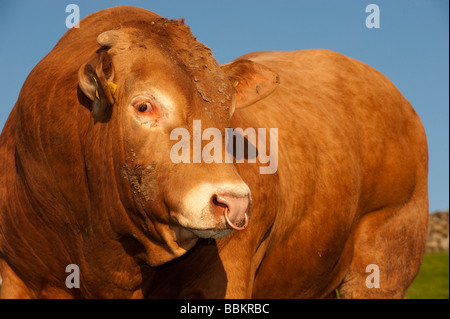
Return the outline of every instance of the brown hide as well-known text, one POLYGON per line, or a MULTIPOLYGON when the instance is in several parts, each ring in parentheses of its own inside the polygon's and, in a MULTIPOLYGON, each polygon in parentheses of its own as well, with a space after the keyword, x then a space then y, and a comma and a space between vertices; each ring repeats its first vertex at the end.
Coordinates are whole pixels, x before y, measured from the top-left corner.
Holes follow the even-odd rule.
MULTIPOLYGON (((175 79, 180 87, 196 89, 192 102, 199 107, 182 119, 192 123, 192 113, 205 119, 205 127, 278 128, 278 170, 273 174, 259 174, 259 164, 245 162, 224 173, 219 165, 183 164, 199 170, 197 180, 212 178, 202 171, 209 170, 209 175, 240 176, 251 190, 251 214, 248 228, 219 239, 200 239, 192 249, 182 249, 166 240, 167 233, 159 228, 171 222, 162 212, 174 202, 180 186, 161 181, 173 177, 156 172, 153 185, 159 188, 150 202, 135 194, 136 182, 122 164, 134 161, 134 150, 127 149, 123 114, 118 107, 124 95, 115 95, 116 101, 107 117, 94 119, 95 96, 86 92, 93 83, 89 78, 78 87, 78 73, 82 65, 97 62, 98 34, 141 20, 150 24, 161 17, 146 10, 128 7, 117 7, 94 13, 80 22, 81 28, 69 30, 52 50, 30 73, 3 130, 0 140, 0 272, 3 280, 0 297, 63 298, 251 298, 325 298, 338 287, 342 298, 401 298, 417 273, 424 251, 428 211, 427 175, 428 161, 426 138, 420 119, 408 102, 388 79, 367 65, 334 52, 323 50, 256 52, 239 58, 243 66, 254 60, 263 72, 273 72, 259 88, 238 75, 242 68, 224 65, 223 69, 231 81, 219 91, 235 88, 236 109, 229 123, 226 112, 232 111, 231 97, 223 103, 214 80, 224 77, 212 64, 207 64, 213 71, 208 81, 197 82, 189 65, 181 67, 187 71, 175 79), (69 263, 80 266, 80 288, 67 289, 65 283, 69 263), (366 266, 376 263, 380 270, 380 288, 368 288, 366 266), (143 217, 146 207, 148 201, 156 214, 143 217), (162 263, 152 265, 156 255, 162 263), (153 223, 143 223, 144 217, 153 223)), ((122 64, 114 64, 122 93, 129 82, 120 77, 122 64)), ((169 172, 187 174, 178 167, 169 172)), ((100 87, 100 100, 106 92, 100 87)), ((171 165, 157 162, 158 167, 171 165)))

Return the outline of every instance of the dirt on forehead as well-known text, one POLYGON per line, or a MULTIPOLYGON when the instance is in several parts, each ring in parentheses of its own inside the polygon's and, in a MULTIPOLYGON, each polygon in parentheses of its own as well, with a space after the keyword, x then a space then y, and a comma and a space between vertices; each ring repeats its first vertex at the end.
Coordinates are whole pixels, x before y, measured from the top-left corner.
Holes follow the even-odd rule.
POLYGON ((232 93, 232 89, 231 85, 215 59, 210 49, 200 42, 193 36, 190 28, 185 24, 183 19, 177 20, 170 20, 163 18, 151 22, 145 21, 133 21, 132 27, 139 29, 133 35, 132 45, 141 46, 149 39, 159 47, 171 61, 187 72, 191 78, 203 103, 202 107, 210 119, 217 114, 218 108, 226 112, 231 104, 232 93))

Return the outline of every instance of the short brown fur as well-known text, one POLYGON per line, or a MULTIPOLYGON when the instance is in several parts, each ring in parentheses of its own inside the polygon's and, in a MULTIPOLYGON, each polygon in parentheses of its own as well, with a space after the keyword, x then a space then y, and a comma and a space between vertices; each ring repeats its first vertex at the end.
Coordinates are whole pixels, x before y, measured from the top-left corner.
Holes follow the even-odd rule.
MULTIPOLYGON (((128 7, 116 7, 98 12, 81 21, 81 29, 71 29, 29 75, 0 137, 0 272, 3 279, 1 298, 251 298, 326 298, 338 287, 342 298, 401 298, 419 270, 424 250, 428 213, 427 173, 428 161, 426 137, 419 118, 408 102, 388 79, 367 65, 334 52, 323 50, 251 53, 238 59, 258 63, 278 74, 276 89, 264 98, 245 108, 237 108, 230 120, 233 82, 229 83, 207 48, 197 42, 183 22, 166 20, 146 10, 128 7), (115 29, 139 29, 145 24, 158 24, 163 52, 175 52, 160 64, 177 65, 168 67, 190 108, 181 118, 187 122, 200 115, 207 125, 262 128, 278 127, 278 172, 260 176, 258 165, 247 163, 228 166, 187 164, 193 182, 209 178, 234 178, 233 171, 246 182, 253 194, 249 228, 220 239, 202 239, 186 254, 168 237, 167 226, 171 221, 166 209, 184 191, 179 185, 186 181, 184 168, 157 161, 147 164, 138 149, 128 147, 131 137, 124 136, 123 111, 114 104, 109 121, 94 122, 90 102, 76 86, 79 67, 96 57, 99 47, 95 40, 100 33, 115 29), (65 267, 73 263, 80 267, 80 288, 67 289, 65 267), (380 288, 367 288, 365 267, 374 263, 380 267, 380 288), (182 51, 191 45, 198 46, 198 51, 182 51), (158 267, 149 266, 156 261, 161 263, 158 267), (201 73, 198 67, 210 70, 201 73)), ((125 78, 126 55, 111 51, 120 89, 116 96, 119 105, 140 79, 157 70, 134 69, 133 78, 125 78)), ((159 42, 143 40, 148 34, 130 34, 136 46, 159 42)), ((162 152, 166 145, 162 144, 145 155, 162 152)))

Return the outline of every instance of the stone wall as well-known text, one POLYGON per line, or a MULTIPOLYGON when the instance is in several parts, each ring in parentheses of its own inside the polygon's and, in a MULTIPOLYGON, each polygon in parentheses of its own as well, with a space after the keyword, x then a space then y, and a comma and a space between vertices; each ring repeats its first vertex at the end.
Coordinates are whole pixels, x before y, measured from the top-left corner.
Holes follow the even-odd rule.
POLYGON ((426 253, 443 252, 449 252, 449 212, 438 212, 440 211, 430 214, 429 219, 427 240, 426 247, 426 253))

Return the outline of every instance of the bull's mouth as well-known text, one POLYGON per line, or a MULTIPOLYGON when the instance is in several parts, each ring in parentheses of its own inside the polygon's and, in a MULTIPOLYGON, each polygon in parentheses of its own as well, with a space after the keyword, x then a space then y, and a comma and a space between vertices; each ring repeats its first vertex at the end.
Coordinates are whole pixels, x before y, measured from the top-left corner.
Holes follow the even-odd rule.
POLYGON ((181 226, 183 225, 178 225, 180 224, 171 226, 172 230, 174 230, 177 242, 180 243, 191 240, 201 238, 213 238, 215 239, 224 237, 230 234, 233 229, 229 227, 215 228, 192 228, 181 226))
POLYGON ((233 229, 226 227, 228 228, 216 229, 186 229, 189 231, 199 238, 212 238, 216 239, 224 237, 230 234, 232 230, 233 229))
POLYGON ((216 239, 224 237, 230 234, 233 229, 238 230, 243 230, 247 227, 248 223, 248 216, 249 215, 245 214, 244 219, 240 222, 235 224, 230 221, 226 213, 225 214, 225 223, 219 226, 211 228, 199 228, 187 227, 180 224, 176 221, 176 225, 170 226, 175 232, 177 238, 177 242, 183 242, 189 240, 200 238, 212 238, 216 239))
POLYGON ((175 240, 180 247, 190 246, 191 243, 195 243, 196 240, 200 238, 212 238, 216 239, 224 237, 230 234, 233 229, 227 225, 223 225, 222 227, 208 228, 197 228, 185 227, 177 223, 170 226, 170 227, 174 232, 175 240))
MULTIPOLYGON (((224 237, 228 235, 234 230, 241 231, 247 228, 249 221, 248 215, 250 208, 250 204, 244 202, 247 206, 245 212, 241 212, 240 216, 235 213, 240 209, 235 209, 232 215, 230 207, 235 208, 240 208, 235 202, 234 205, 227 204, 227 198, 220 197, 221 201, 217 200, 217 196, 213 196, 210 204, 203 209, 201 214, 190 214, 199 216, 195 217, 186 218, 186 214, 182 214, 172 211, 170 214, 172 222, 171 227, 175 234, 175 239, 178 244, 182 246, 186 242, 195 240, 199 238, 211 238, 216 239, 224 237)), ((240 198, 233 197, 239 204, 240 198)))

